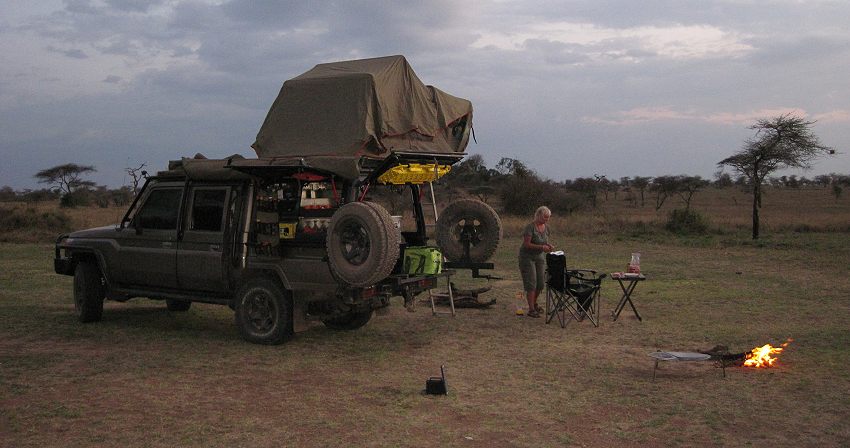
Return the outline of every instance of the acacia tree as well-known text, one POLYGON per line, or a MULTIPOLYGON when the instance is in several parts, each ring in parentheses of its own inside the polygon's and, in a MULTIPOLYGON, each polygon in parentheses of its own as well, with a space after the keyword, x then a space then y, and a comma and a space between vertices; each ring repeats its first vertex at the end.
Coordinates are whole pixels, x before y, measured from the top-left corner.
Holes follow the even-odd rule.
POLYGON ((719 167, 729 166, 747 178, 752 188, 753 195, 752 218, 752 239, 759 239, 759 210, 762 204, 761 184, 768 175, 776 170, 790 168, 809 168, 812 160, 821 155, 834 154, 834 149, 821 144, 820 140, 810 129, 814 122, 789 114, 785 114, 774 118, 760 120, 749 128, 755 131, 755 135, 747 140, 740 151, 718 163, 719 167))
POLYGON ((645 206, 645 192, 650 183, 652 179, 651 177, 647 177, 635 176, 631 182, 631 186, 639 191, 641 200, 641 207, 645 206))
POLYGON ((44 183, 53 185, 53 189, 64 195, 70 194, 80 188, 94 187, 95 183, 91 181, 83 180, 82 176, 87 173, 94 172, 97 170, 92 166, 79 165, 72 163, 68 163, 39 171, 33 176, 38 179, 38 183, 44 183))
POLYGON ((682 199, 686 206, 686 212, 690 210, 691 201, 694 194, 711 183, 707 180, 703 179, 699 176, 690 176, 682 175, 684 176, 679 176, 677 193, 682 199))

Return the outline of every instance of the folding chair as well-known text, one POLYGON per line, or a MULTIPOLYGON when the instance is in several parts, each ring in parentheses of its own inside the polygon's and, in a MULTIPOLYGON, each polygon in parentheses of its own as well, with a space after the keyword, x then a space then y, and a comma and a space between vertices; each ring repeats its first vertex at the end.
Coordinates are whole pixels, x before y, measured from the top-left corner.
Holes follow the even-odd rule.
POLYGON ((568 320, 567 315, 579 322, 586 318, 597 328, 599 324, 599 315, 601 284, 606 274, 597 275, 597 271, 584 269, 567 270, 565 256, 560 254, 547 254, 547 274, 548 272, 546 299, 546 324, 550 323, 553 318, 557 317, 562 328, 564 328, 568 320))

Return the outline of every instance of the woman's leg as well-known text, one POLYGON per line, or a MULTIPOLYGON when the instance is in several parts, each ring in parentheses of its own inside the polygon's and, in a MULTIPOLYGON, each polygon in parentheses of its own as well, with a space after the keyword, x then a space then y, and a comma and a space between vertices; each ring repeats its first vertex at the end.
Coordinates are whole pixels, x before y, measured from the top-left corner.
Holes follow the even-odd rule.
POLYGON ((535 310, 534 305, 536 302, 536 267, 533 260, 525 257, 519 257, 519 268, 528 305, 528 310, 530 313, 535 310))
POLYGON ((533 309, 537 310, 537 300, 542 292, 545 284, 545 273, 546 265, 545 260, 535 260, 533 264, 534 264, 534 268, 535 278, 534 276, 535 287, 533 293, 534 298, 533 301, 533 309))

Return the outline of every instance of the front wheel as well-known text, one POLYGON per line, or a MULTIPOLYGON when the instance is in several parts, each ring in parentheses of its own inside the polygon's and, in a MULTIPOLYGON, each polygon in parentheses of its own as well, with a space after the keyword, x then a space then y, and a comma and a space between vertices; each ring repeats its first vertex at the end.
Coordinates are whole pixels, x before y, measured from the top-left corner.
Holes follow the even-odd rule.
POLYGON ((327 327, 336 330, 355 330, 362 327, 368 323, 374 313, 371 309, 367 311, 353 312, 337 317, 331 319, 327 319, 322 321, 327 327))
POLYGON ((267 279, 256 279, 248 282, 240 288, 235 297, 235 321, 243 338, 249 342, 268 345, 274 345, 282 343, 293 334, 293 327, 291 301, 282 288, 274 281, 267 279))
POLYGON ((102 316, 105 291, 100 270, 96 264, 88 262, 79 262, 76 267, 74 278, 74 296, 75 310, 79 321, 84 323, 101 321, 102 316))

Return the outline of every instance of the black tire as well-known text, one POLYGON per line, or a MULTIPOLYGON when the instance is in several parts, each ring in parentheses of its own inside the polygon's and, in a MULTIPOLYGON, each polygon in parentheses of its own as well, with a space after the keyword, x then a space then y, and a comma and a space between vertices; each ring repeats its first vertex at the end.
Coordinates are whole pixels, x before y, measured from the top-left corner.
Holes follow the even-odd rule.
POLYGON ((84 323, 100 321, 102 318, 105 289, 100 271, 98 267, 95 263, 87 262, 79 262, 75 268, 74 283, 74 297, 75 309, 79 321, 84 323))
POLYGON ((166 299, 166 303, 168 311, 179 312, 184 312, 189 310, 191 306, 192 302, 188 301, 176 300, 170 299, 166 299))
POLYGON ((367 311, 351 312, 345 315, 322 321, 327 327, 336 330, 355 330, 361 328, 369 322, 373 314, 372 309, 367 311))
POLYGON ((262 278, 249 281, 240 288, 235 297, 235 321, 241 335, 246 341, 259 344, 272 345, 280 344, 291 337, 293 326, 291 300, 277 282, 262 278))
POLYGON ((395 227, 389 214, 382 206, 369 202, 353 202, 345 205, 335 212, 329 224, 326 244, 330 268, 339 281, 350 286, 359 287, 371 286, 387 277, 391 272, 399 257, 400 233, 395 227))
POLYGON ((488 205, 480 201, 472 199, 462 199, 449 204, 443 211, 439 217, 436 228, 436 236, 437 244, 447 260, 454 262, 462 261, 464 254, 463 234, 465 230, 470 240, 469 261, 479 263, 488 261, 495 252, 502 238, 502 225, 498 214, 488 205))

